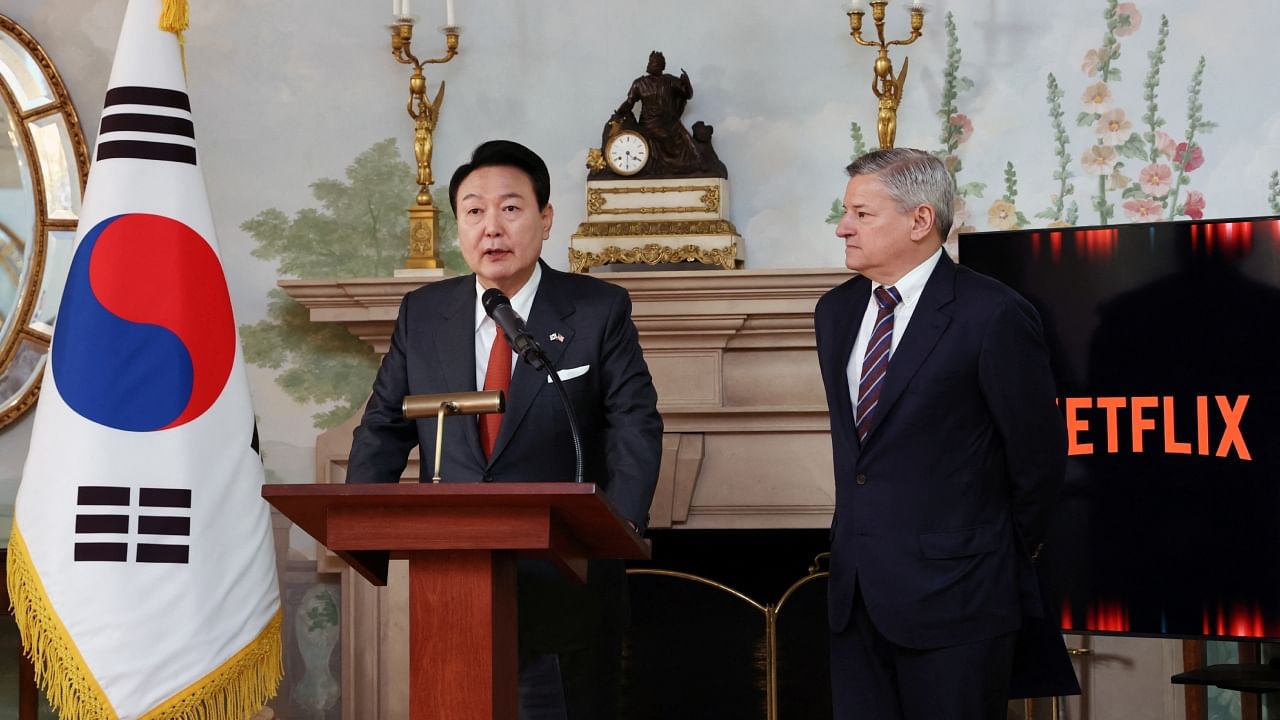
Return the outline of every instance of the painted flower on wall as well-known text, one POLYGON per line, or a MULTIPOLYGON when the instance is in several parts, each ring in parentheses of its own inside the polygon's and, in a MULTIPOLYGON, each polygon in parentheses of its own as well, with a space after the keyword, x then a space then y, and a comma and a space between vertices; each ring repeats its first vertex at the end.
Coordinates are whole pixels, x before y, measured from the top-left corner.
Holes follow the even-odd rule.
POLYGON ((1112 94, 1107 83, 1103 82, 1097 82, 1087 87, 1082 96, 1082 101, 1084 109, 1089 112, 1102 112, 1109 108, 1112 98, 1112 94))
POLYGON ((1203 194, 1199 191, 1189 190, 1183 208, 1184 214, 1195 220, 1199 220, 1203 218, 1206 203, 1203 194))
POLYGON ((1082 166, 1090 175, 1097 176, 1108 174, 1113 170, 1118 158, 1115 148, 1105 145, 1094 145, 1087 147, 1081 159, 1082 166))
POLYGON ((961 197, 956 197, 953 203, 953 226, 950 234, 951 238, 958 234, 972 232, 976 231, 976 227, 969 223, 970 215, 966 201, 961 197))
POLYGON ((1097 75, 1100 69, 1111 57, 1112 51, 1107 48, 1095 48, 1088 51, 1081 66, 1082 71, 1090 77, 1097 75))
POLYGON ((974 129, 971 121, 964 113, 955 113, 950 116, 949 121, 951 125, 958 128, 957 143, 964 143, 972 134, 974 129))
POLYGON ((1124 203, 1123 207, 1129 219, 1135 222, 1151 222, 1159 220, 1164 207, 1159 203, 1149 199, 1133 199, 1124 203))
POLYGON ((1153 198, 1161 198, 1167 195, 1171 189, 1172 171, 1168 164, 1154 163, 1143 168, 1140 172, 1138 181, 1142 191, 1153 198))
POLYGON ((1157 130, 1154 135, 1155 139, 1154 143, 1157 151, 1168 160, 1174 157, 1178 143, 1175 139, 1163 130, 1157 130))
POLYGON ((1126 36, 1134 34, 1141 26, 1142 20, 1142 15, 1134 3, 1130 2, 1119 3, 1116 8, 1117 26, 1114 31, 1115 36, 1126 36))
POLYGON ((1110 173, 1108 181, 1108 189, 1113 191, 1122 190, 1131 182, 1131 178, 1122 173, 1119 164, 1110 173))
POLYGON ((1124 110, 1120 108, 1115 108, 1101 114, 1095 126, 1096 132, 1106 145, 1119 145, 1124 143, 1132 133, 1132 124, 1125 116, 1124 110))
POLYGON ((1010 202, 1000 197, 991 206, 987 215, 988 224, 995 229, 1002 230, 1014 229, 1019 226, 1016 207, 1010 202))
POLYGON ((1175 154, 1181 164, 1181 169, 1185 172, 1190 172, 1200 167, 1204 164, 1204 157, 1202 149, 1199 145, 1193 145, 1188 153, 1188 144, 1184 142, 1178 144, 1175 151, 1175 154))

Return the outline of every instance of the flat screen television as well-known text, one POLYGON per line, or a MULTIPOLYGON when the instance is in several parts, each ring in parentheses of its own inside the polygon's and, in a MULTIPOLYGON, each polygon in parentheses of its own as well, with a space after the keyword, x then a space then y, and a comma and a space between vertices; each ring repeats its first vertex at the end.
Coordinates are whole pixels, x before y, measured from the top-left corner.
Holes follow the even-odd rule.
POLYGON ((960 263, 1004 282, 1027 298, 1041 313, 1069 438, 1068 474, 1043 559, 1045 582, 1060 609, 1064 631, 1239 639, 1280 639, 1280 218, 1239 219, 1008 231, 963 235, 959 242, 960 263))

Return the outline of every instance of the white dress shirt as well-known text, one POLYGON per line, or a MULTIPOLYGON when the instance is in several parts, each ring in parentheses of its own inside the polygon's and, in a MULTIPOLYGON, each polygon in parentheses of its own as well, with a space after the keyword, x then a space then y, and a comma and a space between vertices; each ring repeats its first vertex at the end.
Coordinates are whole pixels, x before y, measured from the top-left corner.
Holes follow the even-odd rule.
MULTIPOLYGON (((889 359, 892 364, 892 356, 905 332, 919 298, 943 251, 940 246, 937 251, 906 274, 894 285, 902 299, 895 307, 889 359)), ((852 406, 856 410, 859 401, 858 394, 864 357, 869 339, 874 329, 879 306, 873 291, 883 285, 875 284, 864 313, 847 366, 847 374, 852 406)))
MULTIPOLYGON (((482 295, 486 290, 476 278, 475 333, 476 390, 483 390, 489 358, 498 329, 494 320, 487 315, 482 303, 482 295)), ((512 307, 526 322, 542 276, 540 262, 534 265, 533 273, 523 287, 510 299, 512 307)), ((513 350, 512 371, 518 361, 513 350)))

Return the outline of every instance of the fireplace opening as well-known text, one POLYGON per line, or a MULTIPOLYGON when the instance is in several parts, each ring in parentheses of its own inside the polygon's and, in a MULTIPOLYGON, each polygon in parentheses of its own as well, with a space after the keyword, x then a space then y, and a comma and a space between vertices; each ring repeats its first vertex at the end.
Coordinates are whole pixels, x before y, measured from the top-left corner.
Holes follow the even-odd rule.
POLYGON ((827 641, 825 560, 815 563, 815 557, 829 549, 827 529, 774 529, 766 530, 652 530, 653 560, 628 564, 632 619, 624 652, 622 718, 757 718, 780 717, 827 718, 831 716, 827 641))

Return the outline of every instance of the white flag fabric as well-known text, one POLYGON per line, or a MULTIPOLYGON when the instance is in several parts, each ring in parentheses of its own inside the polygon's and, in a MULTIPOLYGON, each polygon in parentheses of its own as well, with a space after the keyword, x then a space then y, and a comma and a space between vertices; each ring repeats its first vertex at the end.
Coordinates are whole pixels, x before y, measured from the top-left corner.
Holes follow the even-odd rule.
POLYGON ((9 550, 8 582, 22 639, 50 701, 64 718, 245 720, 273 696, 282 675, 279 598, 269 510, 260 493, 265 473, 253 445, 255 417, 200 165, 178 39, 158 26, 162 0, 130 0, 118 44, 77 234, 74 255, 59 313, 16 505, 9 550))

